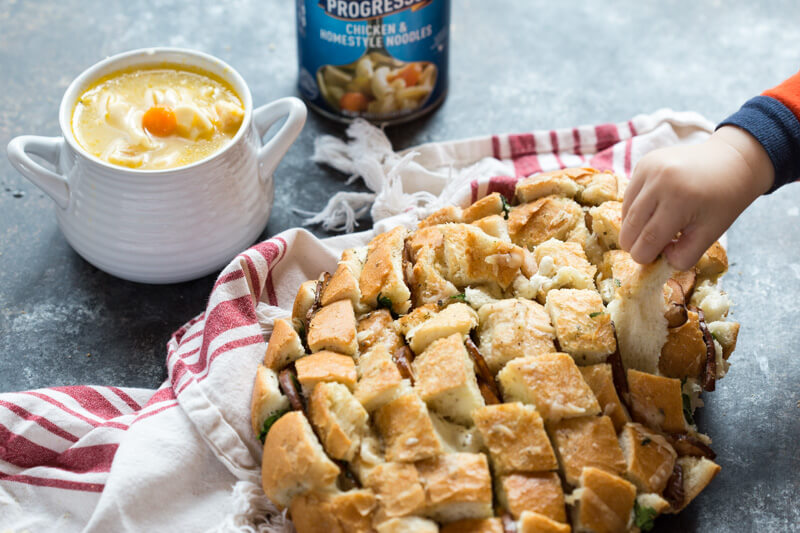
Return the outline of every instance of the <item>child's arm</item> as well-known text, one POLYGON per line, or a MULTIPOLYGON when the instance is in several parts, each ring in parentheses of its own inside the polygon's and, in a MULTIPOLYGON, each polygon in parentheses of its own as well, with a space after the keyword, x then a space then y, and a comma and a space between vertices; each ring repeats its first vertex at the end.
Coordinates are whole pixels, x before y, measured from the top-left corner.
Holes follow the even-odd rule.
POLYGON ((735 114, 725 120, 708 140, 698 145, 670 147, 652 152, 641 159, 635 169, 624 199, 620 244, 640 263, 652 262, 663 250, 672 267, 684 270, 694 265, 706 249, 728 228, 744 209, 758 197, 800 177, 800 72, 780 85, 749 101, 735 114))

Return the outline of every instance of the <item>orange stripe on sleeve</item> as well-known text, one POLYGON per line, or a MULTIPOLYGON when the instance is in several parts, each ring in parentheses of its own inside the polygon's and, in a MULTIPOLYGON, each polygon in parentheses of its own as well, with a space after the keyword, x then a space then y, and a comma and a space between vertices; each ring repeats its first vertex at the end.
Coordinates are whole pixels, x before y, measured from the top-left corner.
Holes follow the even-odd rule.
POLYGON ((800 119, 800 71, 777 86, 762 93, 765 96, 773 98, 779 101, 792 111, 793 114, 800 119))

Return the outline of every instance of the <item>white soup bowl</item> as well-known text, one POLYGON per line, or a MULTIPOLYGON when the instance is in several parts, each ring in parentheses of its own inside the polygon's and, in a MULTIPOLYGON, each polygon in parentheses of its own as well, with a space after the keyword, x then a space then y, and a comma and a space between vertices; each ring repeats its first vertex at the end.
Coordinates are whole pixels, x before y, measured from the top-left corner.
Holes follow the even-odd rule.
POLYGON ((172 283, 194 279, 218 270, 259 236, 268 221, 274 197, 273 172, 303 127, 307 109, 298 98, 286 97, 254 109, 249 88, 237 72, 221 60, 197 51, 169 48, 154 48, 130 51, 105 59, 85 71, 70 84, 61 101, 59 115, 62 137, 19 136, 8 144, 8 157, 13 166, 54 200, 59 226, 70 245, 86 260, 100 269, 123 279, 147 283, 172 283), (75 102, 93 82, 116 71, 159 65, 186 66, 213 74, 230 84, 244 105, 245 113, 242 125, 230 143, 204 159, 185 166, 163 170, 139 170, 110 164, 88 153, 76 141, 70 125, 75 102), (262 139, 272 125, 285 117, 285 123, 264 145, 262 139), (33 153, 53 165, 54 172, 32 158, 33 153))

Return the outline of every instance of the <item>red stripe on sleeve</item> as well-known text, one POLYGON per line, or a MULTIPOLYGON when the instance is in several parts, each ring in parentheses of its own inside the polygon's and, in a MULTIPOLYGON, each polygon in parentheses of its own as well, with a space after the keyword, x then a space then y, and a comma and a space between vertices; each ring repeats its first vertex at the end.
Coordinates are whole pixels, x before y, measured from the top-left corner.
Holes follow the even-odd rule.
POLYGON ((800 121, 800 71, 777 86, 762 93, 765 96, 773 98, 779 101, 792 111, 792 112, 800 121))

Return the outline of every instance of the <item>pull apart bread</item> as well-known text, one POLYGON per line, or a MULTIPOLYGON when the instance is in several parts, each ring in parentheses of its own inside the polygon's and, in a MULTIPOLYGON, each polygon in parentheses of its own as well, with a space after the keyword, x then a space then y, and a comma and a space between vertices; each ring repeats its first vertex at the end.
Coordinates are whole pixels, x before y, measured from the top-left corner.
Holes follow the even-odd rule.
POLYGON ((714 390, 716 380, 724 377, 740 326, 726 319, 730 302, 717 283, 727 268, 726 251, 716 242, 691 271, 675 273, 664 260, 639 266, 618 246, 624 178, 589 168, 572 168, 521 179, 511 200, 494 192, 466 208, 446 207, 422 221, 413 233, 399 227, 375 237, 365 248, 345 250, 335 272, 301 284, 290 319, 277 320, 255 382, 252 403, 252 428, 264 444, 262 472, 264 492, 277 507, 287 509, 299 532, 624 532, 649 530, 658 514, 680 512, 706 487, 719 470, 709 437, 698 432, 693 419, 702 392, 714 390))

